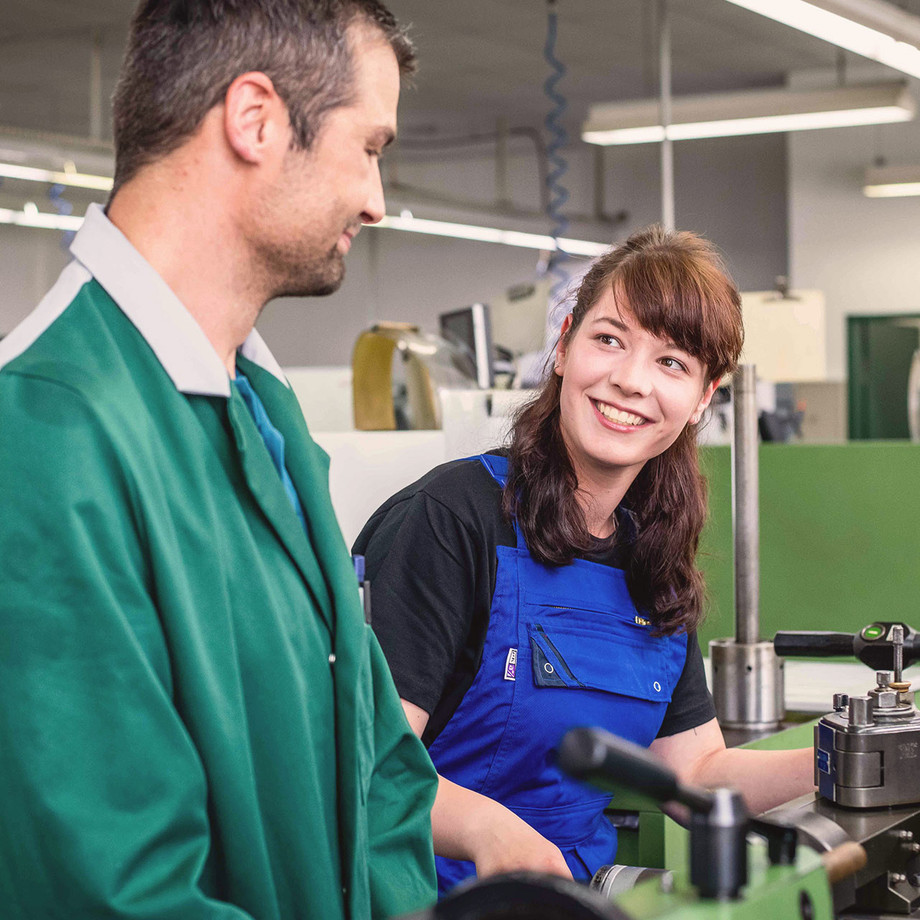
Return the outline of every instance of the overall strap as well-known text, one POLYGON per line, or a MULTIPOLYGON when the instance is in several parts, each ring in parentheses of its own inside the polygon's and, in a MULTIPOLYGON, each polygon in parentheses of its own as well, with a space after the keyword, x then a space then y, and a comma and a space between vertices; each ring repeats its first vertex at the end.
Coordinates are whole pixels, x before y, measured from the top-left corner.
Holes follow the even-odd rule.
MULTIPOLYGON (((494 480, 504 489, 508 478, 508 458, 503 456, 492 454, 482 454, 477 457, 494 480)), ((513 522, 517 542, 517 546, 521 548, 526 546, 522 531, 520 529, 516 518, 513 522)))
POLYGON ((475 458, 469 459, 479 459, 496 482, 503 488, 507 484, 508 468, 508 461, 506 457, 493 454, 482 454, 475 458))

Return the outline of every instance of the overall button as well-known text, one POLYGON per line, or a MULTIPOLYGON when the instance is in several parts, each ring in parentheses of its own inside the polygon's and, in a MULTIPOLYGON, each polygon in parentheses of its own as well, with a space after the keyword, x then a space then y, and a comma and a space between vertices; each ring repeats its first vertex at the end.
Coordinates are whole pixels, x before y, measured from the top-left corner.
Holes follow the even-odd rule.
POLYGON ((335 653, 331 653, 328 657, 328 661, 330 665, 334 665, 336 661, 336 657, 335 653))
POLYGON ((659 682, 655 681, 653 685, 655 691, 660 693, 662 688, 659 682))
POLYGON ((554 668, 552 664, 547 661, 544 665, 544 669, 546 673, 550 674, 554 673, 554 668))

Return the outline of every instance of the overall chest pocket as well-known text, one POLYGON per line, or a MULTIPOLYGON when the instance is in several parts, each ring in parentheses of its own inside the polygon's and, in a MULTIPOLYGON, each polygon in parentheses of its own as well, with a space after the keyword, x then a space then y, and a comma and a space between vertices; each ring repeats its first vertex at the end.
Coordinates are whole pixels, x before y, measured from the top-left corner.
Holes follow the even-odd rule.
POLYGON ((668 703, 676 680, 674 663, 668 640, 649 636, 646 630, 636 629, 633 635, 621 626, 611 630, 608 616, 593 614, 598 622, 561 622, 561 618, 526 623, 532 659, 533 682, 536 687, 597 690, 646 701, 668 703))

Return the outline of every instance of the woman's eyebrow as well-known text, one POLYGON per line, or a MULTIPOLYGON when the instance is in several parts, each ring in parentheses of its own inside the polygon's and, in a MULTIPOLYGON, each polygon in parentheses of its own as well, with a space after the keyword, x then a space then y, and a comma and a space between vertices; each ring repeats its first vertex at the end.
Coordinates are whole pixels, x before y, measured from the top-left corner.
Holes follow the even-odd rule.
POLYGON ((621 331, 626 332, 630 331, 630 327, 618 319, 604 315, 596 317, 593 321, 594 325, 606 322, 615 328, 621 331))

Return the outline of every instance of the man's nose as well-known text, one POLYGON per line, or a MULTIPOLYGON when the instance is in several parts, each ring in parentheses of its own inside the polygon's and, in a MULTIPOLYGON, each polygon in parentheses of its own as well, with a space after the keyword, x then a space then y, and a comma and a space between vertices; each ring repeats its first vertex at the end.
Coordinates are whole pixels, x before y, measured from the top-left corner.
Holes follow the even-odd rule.
POLYGON ((370 187, 368 191, 368 196, 361 217, 362 224, 373 224, 379 222, 385 215, 385 200, 379 163, 373 167, 370 187))

